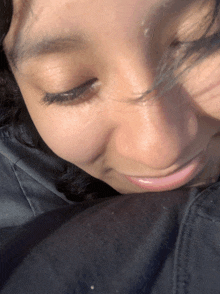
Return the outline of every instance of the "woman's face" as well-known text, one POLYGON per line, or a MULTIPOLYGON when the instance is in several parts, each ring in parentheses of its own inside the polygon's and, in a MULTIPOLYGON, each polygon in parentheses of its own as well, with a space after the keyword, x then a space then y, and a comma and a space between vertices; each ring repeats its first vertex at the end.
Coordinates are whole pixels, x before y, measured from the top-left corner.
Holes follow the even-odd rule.
POLYGON ((162 96, 155 98, 155 93, 143 95, 152 85, 155 75, 155 70, 164 52, 171 49, 170 44, 177 39, 183 42, 189 39, 189 32, 192 40, 200 37, 204 31, 204 17, 214 4, 214 1, 147 0, 33 0, 27 5, 20 0, 14 0, 14 16, 10 31, 5 40, 5 47, 16 79, 32 119, 39 133, 48 146, 60 157, 76 165, 95 177, 104 181, 121 193, 172 190, 188 183, 196 185, 207 178, 215 179, 219 173, 220 153, 218 149, 218 134, 220 126, 220 55, 215 55, 207 59, 193 69, 183 81, 162 96))

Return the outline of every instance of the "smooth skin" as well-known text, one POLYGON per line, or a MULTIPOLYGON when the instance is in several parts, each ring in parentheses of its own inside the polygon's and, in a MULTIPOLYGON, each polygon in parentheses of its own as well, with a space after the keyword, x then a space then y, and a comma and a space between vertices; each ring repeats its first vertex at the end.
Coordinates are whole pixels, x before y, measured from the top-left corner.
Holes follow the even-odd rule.
POLYGON ((163 177, 174 173, 199 154, 203 152, 203 175, 192 184, 199 184, 202 177, 216 179, 219 173, 220 153, 218 133, 220 129, 220 54, 213 55, 194 68, 179 84, 159 98, 155 98, 155 91, 138 100, 152 85, 155 75, 155 70, 164 52, 176 38, 182 42, 200 37, 203 31, 201 23, 203 17, 211 7, 214 1, 147 0, 34 0, 25 5, 22 0, 15 0, 13 21, 9 32, 5 40, 5 48, 13 71, 32 119, 39 133, 48 146, 60 157, 76 165, 95 177, 104 181, 121 193, 143 192, 148 191, 128 181, 125 176, 148 177, 163 177), (94 83, 78 100, 59 103, 44 104, 43 99, 47 93, 63 93, 79 86, 94 78, 94 83), (9 54, 12 50, 14 54, 13 61, 9 54), (215 162, 215 168, 209 169, 215 162))

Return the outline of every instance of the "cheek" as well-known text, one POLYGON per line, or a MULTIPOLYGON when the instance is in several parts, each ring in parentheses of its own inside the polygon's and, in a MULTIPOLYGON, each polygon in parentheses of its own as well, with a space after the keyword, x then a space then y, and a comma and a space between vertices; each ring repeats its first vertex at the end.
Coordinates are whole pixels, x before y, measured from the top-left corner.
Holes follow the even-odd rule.
POLYGON ((215 119, 220 120, 220 56, 215 58, 210 58, 206 61, 202 62, 202 64, 196 67, 188 74, 184 83, 184 87, 187 91, 191 97, 192 101, 196 108, 201 114, 211 117, 215 119))
POLYGON ((99 124, 96 120, 89 121, 81 118, 76 115, 76 117, 72 116, 64 115, 59 114, 59 116, 53 114, 45 117, 46 119, 41 120, 40 123, 34 122, 41 136, 45 142, 57 155, 66 160, 79 165, 88 163, 92 161, 102 151, 102 147, 105 143, 105 137, 100 129, 101 123, 99 124))
POLYGON ((53 152, 62 158, 79 166, 82 166, 91 162, 102 152, 107 141, 108 134, 107 127, 101 115, 85 106, 82 111, 70 106, 64 107, 60 106, 38 107, 29 107, 28 103, 26 103, 33 121, 41 137, 53 152))
POLYGON ((48 106, 40 104, 40 97, 39 90, 21 79, 15 75, 29 113, 40 135, 44 141, 53 152, 62 158, 77 165, 82 167, 91 162, 104 151, 108 140, 110 128, 107 124, 106 117, 106 112, 101 105, 96 105, 100 102, 88 103, 84 103, 73 106, 68 106, 52 105, 48 106))

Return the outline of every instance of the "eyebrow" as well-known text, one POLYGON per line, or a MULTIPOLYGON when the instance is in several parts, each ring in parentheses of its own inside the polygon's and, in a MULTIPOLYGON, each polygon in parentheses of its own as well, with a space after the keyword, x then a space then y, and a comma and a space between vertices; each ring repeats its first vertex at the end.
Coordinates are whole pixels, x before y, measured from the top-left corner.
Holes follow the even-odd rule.
POLYGON ((68 52, 71 50, 77 51, 85 49, 87 41, 85 39, 82 35, 76 34, 76 35, 65 37, 66 36, 59 37, 61 36, 50 37, 46 36, 32 43, 28 43, 24 42, 21 46, 21 41, 19 37, 9 54, 9 56, 11 61, 16 68, 17 64, 25 61, 29 59, 37 57, 42 55, 46 55, 54 53, 63 53, 68 52))
MULTIPOLYGON (((31 43, 30 40, 25 41, 21 40, 23 39, 20 32, 18 34, 13 47, 8 53, 8 57, 16 70, 18 64, 28 60, 28 59, 35 58, 42 55, 47 55, 55 53, 63 53, 71 51, 77 51, 82 50, 86 48, 88 44, 88 39, 84 35, 77 33, 70 36, 44 36, 38 40, 34 40, 31 43)), ((153 18, 158 21, 158 17, 155 16, 160 14, 164 12, 164 7, 176 1, 177 0, 163 0, 160 4, 160 6, 154 8, 154 13, 152 13, 153 18)), ((195 0, 187 0, 186 3, 193 1, 197 1, 195 0)))

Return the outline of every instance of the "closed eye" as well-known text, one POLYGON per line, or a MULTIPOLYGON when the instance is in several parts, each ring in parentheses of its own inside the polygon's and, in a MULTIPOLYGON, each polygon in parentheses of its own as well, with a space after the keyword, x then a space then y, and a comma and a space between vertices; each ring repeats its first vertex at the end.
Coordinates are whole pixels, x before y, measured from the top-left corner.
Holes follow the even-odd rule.
POLYGON ((92 89, 94 85, 97 80, 97 78, 93 78, 84 83, 77 87, 72 89, 69 91, 61 93, 46 93, 42 100, 42 103, 48 105, 54 104, 58 104, 62 105, 63 104, 67 104, 70 102, 76 103, 76 104, 81 102, 85 100, 86 98, 85 93, 86 95, 89 90, 93 90, 92 89))

